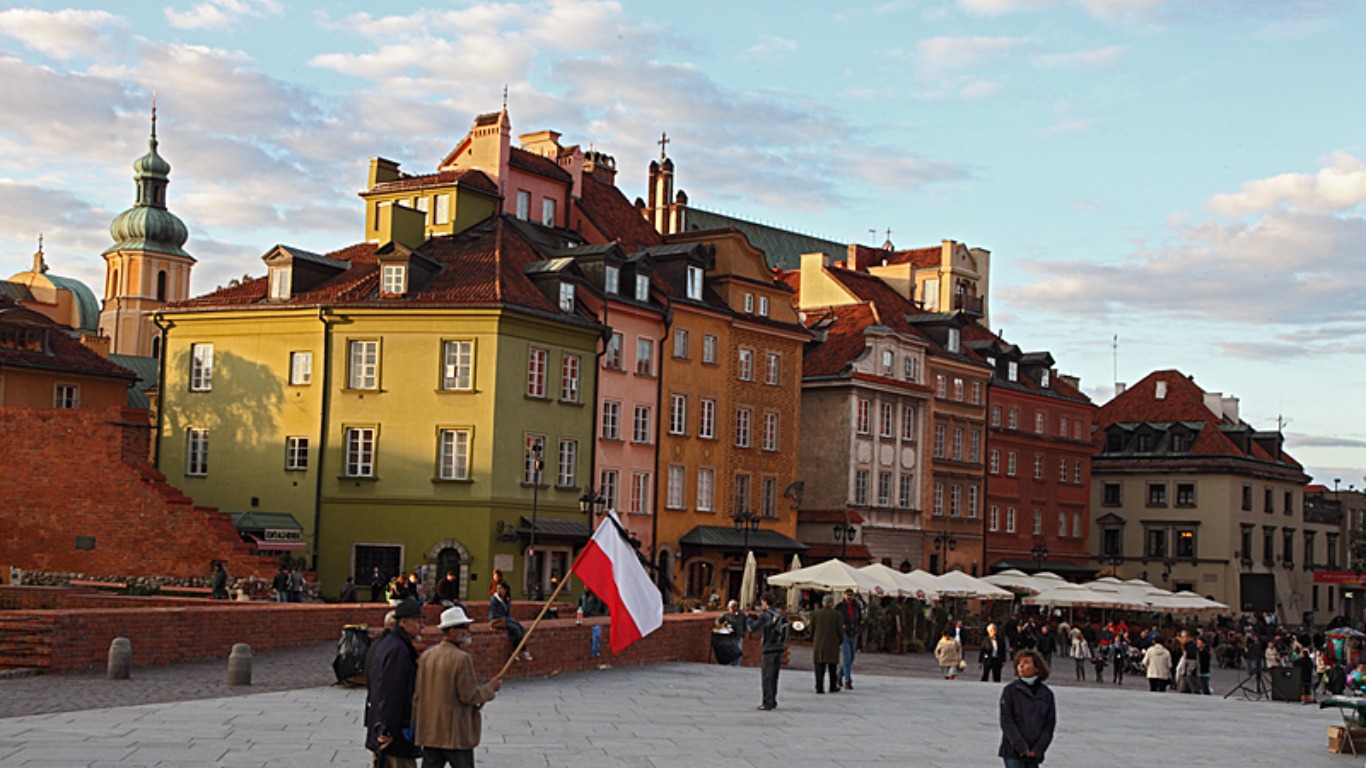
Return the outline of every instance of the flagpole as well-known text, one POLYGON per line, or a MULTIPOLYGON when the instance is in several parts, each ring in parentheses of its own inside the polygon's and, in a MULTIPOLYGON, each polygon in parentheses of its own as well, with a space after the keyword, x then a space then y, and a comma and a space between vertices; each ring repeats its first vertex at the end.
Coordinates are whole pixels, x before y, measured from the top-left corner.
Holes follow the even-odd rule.
POLYGON ((573 572, 572 567, 570 571, 560 582, 542 607, 536 618, 524 634, 520 642, 513 651, 510 657, 495 677, 500 678, 506 673, 526 644, 529 638, 547 612, 549 608, 564 587, 568 583, 573 572))

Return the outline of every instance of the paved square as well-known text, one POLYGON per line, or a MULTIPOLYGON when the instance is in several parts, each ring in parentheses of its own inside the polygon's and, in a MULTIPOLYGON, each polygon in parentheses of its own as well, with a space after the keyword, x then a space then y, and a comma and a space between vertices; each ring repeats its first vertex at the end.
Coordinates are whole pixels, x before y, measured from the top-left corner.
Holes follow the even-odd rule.
MULTIPOLYGON (((810 671, 784 670, 777 711, 760 713, 758 670, 674 664, 606 670, 551 678, 511 681, 485 711, 484 741, 476 761, 486 768, 553 766, 672 768, 771 768, 905 766, 936 768, 998 765, 997 684, 868 674, 856 675, 857 690, 817 696, 810 671)), ((0 766, 120 766, 368 766, 360 738, 364 691, 320 687, 251 695, 15 717, 0 719, 0 766)), ((1339 723, 1338 713, 1300 704, 1147 693, 1140 679, 1123 687, 1058 685, 1059 729, 1047 766, 1293 766, 1300 768, 1358 766, 1366 759, 1327 753, 1325 727, 1339 723)))

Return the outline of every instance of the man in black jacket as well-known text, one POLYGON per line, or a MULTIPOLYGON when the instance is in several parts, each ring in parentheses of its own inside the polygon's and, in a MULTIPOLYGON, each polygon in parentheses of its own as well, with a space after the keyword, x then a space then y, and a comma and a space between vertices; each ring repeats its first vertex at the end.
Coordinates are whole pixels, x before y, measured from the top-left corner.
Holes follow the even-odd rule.
POLYGON ((983 640, 979 656, 979 665, 982 669, 981 681, 987 681, 990 676, 994 682, 1000 682, 1002 669, 1004 662, 1008 656, 1008 649, 1006 641, 999 633, 995 624, 989 624, 987 628, 988 636, 983 640))
POLYGON ((786 618, 774 608, 775 598, 769 594, 764 594, 761 598, 762 612, 748 621, 749 633, 760 632, 762 637, 761 646, 762 657, 761 668, 762 692, 762 703, 757 709, 764 710, 776 709, 777 703, 778 678, 788 633, 788 628, 786 618))
POLYGON ((411 640, 421 632, 423 621, 421 605, 413 601, 403 601, 395 609, 396 626, 381 637, 367 665, 367 696, 365 713, 366 747, 377 755, 375 765, 384 768, 415 768, 420 749, 412 741, 412 706, 418 655, 411 640))

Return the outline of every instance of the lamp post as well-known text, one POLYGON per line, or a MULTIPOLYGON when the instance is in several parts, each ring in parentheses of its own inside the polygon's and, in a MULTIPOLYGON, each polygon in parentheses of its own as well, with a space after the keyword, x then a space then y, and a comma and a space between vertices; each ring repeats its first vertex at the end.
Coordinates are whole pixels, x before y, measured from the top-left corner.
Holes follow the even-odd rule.
POLYGON ((1043 542, 1039 542, 1034 545, 1030 551, 1031 556, 1035 563, 1036 569, 1036 573, 1042 570, 1042 563, 1048 559, 1050 554, 1048 547, 1043 542))
POLYGON ((593 517, 605 515, 606 497, 589 488, 579 500, 581 513, 585 514, 590 532, 593 530, 593 517))
POLYGON ((734 526, 736 530, 743 533, 744 550, 747 554, 749 550, 748 539, 751 531, 758 531, 760 526, 760 516, 748 510, 736 511, 733 515, 734 526))
POLYGON ((833 533, 835 541, 841 543, 841 560, 846 559, 848 543, 853 541, 857 531, 855 527, 846 522, 844 523, 836 523, 833 527, 833 533))
POLYGON ((542 598, 543 592, 540 582, 536 559, 535 543, 536 539, 539 489, 541 482, 544 463, 542 444, 539 440, 532 445, 530 452, 532 473, 533 503, 531 527, 527 552, 528 568, 528 575, 538 600, 542 598))
POLYGON ((1107 564, 1111 566, 1112 570, 1112 576, 1117 577, 1118 575, 1118 567, 1124 563, 1124 557, 1117 555, 1111 555, 1106 560, 1107 564))
POLYGON ((947 552, 952 551, 956 549, 956 539, 951 533, 944 531, 936 534, 932 542, 937 558, 936 575, 942 574, 945 569, 947 552))

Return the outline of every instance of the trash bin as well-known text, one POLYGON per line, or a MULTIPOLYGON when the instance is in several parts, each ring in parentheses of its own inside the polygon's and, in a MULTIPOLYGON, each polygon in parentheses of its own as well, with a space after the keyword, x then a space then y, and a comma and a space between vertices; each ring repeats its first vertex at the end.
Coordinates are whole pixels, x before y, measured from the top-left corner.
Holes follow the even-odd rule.
POLYGON ((344 625, 333 665, 334 673, 339 684, 354 685, 363 685, 368 650, 370 645, 367 625, 344 625))
POLYGON ((711 636, 712 649, 718 664, 729 665, 742 655, 739 636, 731 633, 719 632, 713 632, 711 636))
POLYGON ((1301 672, 1297 667, 1274 667, 1270 669, 1271 681, 1271 698, 1275 701, 1285 701, 1300 702, 1301 672))

